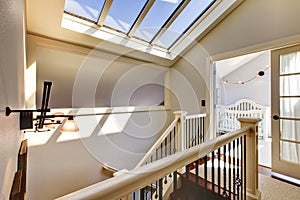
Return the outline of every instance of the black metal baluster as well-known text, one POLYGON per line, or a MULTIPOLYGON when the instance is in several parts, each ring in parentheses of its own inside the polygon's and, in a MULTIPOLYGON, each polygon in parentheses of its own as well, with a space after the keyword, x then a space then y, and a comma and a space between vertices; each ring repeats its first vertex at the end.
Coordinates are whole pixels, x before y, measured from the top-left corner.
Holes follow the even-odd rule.
POLYGON ((218 148, 218 193, 220 196, 221 190, 220 192, 221 187, 220 189, 221 181, 221 170, 220 163, 221 155, 220 157, 221 151, 220 153, 220 148, 218 148))
POLYGON ((193 141, 195 147, 197 144, 197 124, 196 126, 197 122, 197 119, 195 118, 193 119, 194 123, 193 125, 194 129, 193 127, 194 131, 194 136, 193 141))
MULTIPOLYGON (((140 200, 144 200, 145 198, 145 188, 142 188, 140 191, 140 200)), ((135 200, 135 192, 133 198, 135 200)))
POLYGON ((228 159, 229 163, 229 176, 228 174, 229 178, 228 177, 229 185, 229 195, 231 200, 231 143, 229 143, 228 145, 228 149, 229 161, 228 159))
POLYGON ((174 199, 177 199, 177 171, 173 172, 173 189, 174 199))
POLYGON ((238 154, 239 164, 238 172, 239 180, 238 178, 239 185, 239 189, 238 193, 239 195, 239 199, 242 199, 242 193, 243 183, 242 178, 243 174, 242 169, 242 164, 241 159, 242 161, 241 154, 242 154, 241 147, 242 146, 241 143, 241 138, 239 138, 239 141, 238 146, 239 146, 238 150, 238 154))
POLYGON ((187 150, 188 146, 188 120, 186 120, 185 123, 185 141, 184 141, 186 145, 185 147, 187 150))
POLYGON ((204 132, 205 128, 204 130, 205 126, 204 121, 204 117, 201 118, 202 124, 202 138, 203 138, 202 142, 204 142, 205 138, 205 133, 204 132))
POLYGON ((170 155, 172 155, 172 133, 173 129, 170 133, 169 140, 169 148, 170 146, 169 151, 170 155))
POLYGON ((243 190, 244 195, 244 199, 246 200, 246 143, 247 145, 246 140, 246 135, 244 135, 243 145, 244 151, 243 159, 244 161, 244 175, 243 180, 244 178, 244 192, 243 190))
POLYGON ((189 131, 188 132, 189 137, 188 142, 188 147, 186 148, 190 148, 192 146, 190 145, 191 139, 191 122, 192 121, 188 120, 188 125, 189 123, 188 127, 189 131))
POLYGON ((186 175, 186 179, 189 180, 189 171, 190 165, 189 164, 185 166, 186 175))
POLYGON ((174 127, 174 129, 173 133, 174 137, 173 136, 174 143, 173 141, 174 144, 173 149, 174 147, 173 152, 174 153, 178 152, 177 151, 176 142, 176 127, 174 127))
POLYGON ((227 171, 226 167, 227 165, 226 161, 227 163, 226 158, 226 146, 228 145, 224 145, 223 148, 223 152, 224 150, 223 154, 224 160, 223 175, 223 194, 226 198, 226 192, 227 194, 226 188, 227 190, 226 183, 227 183, 226 180, 226 169, 227 171))
POLYGON ((236 151, 235 142, 236 142, 234 139, 233 144, 233 200, 237 199, 236 198, 236 185, 235 181, 236 177, 235 175, 236 165, 235 167, 236 161, 235 163, 236 157, 236 151))
POLYGON ((200 142, 200 122, 198 117, 196 121, 197 121, 197 127, 196 125, 197 129, 197 138, 198 136, 197 142, 199 146, 200 142))
POLYGON ((211 156, 212 167, 211 168, 211 175, 212 189, 213 194, 215 191, 215 174, 214 159, 215 155, 214 151, 212 151, 211 156))
POLYGON ((163 200, 163 180, 161 179, 159 179, 159 200, 163 200))
POLYGON ((238 158, 237 163, 238 163, 237 174, 237 186, 238 186, 237 190, 237 194, 238 200, 240 199, 240 191, 241 187, 240 170, 241 165, 240 160, 240 138, 238 138, 237 141, 237 160, 238 158))
POLYGON ((167 138, 165 138, 165 146, 164 144, 165 152, 165 156, 166 158, 168 154, 167 153, 167 144, 168 146, 167 142, 167 138))
POLYGON ((207 156, 205 156, 204 159, 205 163, 204 164, 204 174, 205 184, 205 188, 207 188, 207 159, 208 161, 207 156))
POLYGON ((163 157, 163 143, 161 143, 160 148, 160 159, 164 158, 163 157))

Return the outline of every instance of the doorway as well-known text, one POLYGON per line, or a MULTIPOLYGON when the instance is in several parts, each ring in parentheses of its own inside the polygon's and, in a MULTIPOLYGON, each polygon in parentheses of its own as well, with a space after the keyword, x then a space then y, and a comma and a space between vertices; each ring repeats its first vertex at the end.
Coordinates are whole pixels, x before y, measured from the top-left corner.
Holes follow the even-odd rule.
POLYGON ((237 119, 241 114, 250 113, 246 116, 260 117, 262 120, 259 125, 259 142, 258 146, 259 152, 259 165, 272 168, 271 155, 271 81, 270 77, 271 51, 265 51, 218 61, 214 63, 215 72, 213 80, 215 81, 214 100, 215 108, 215 125, 216 135, 221 135, 239 128, 239 124, 237 119))
POLYGON ((273 118, 272 127, 273 132, 272 153, 272 169, 273 171, 293 178, 300 179, 300 105, 300 45, 297 45, 272 51, 272 78, 271 82, 272 90, 272 114, 273 118))

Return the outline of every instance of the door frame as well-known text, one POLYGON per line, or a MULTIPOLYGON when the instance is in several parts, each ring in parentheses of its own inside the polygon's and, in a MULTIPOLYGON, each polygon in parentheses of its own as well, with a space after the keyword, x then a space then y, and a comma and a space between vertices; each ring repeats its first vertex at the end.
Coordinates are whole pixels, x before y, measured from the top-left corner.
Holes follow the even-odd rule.
POLYGON ((272 171, 281 174, 291 177, 295 178, 300 179, 300 175, 299 170, 300 165, 282 160, 280 158, 280 121, 273 118, 275 116, 280 116, 280 84, 279 80, 280 76, 280 55, 286 54, 294 52, 300 51, 300 45, 296 45, 288 47, 272 50, 271 51, 271 107, 271 112, 272 120, 271 124, 272 140, 272 148, 271 152, 272 158, 272 171), (294 173, 298 171, 298 174, 294 173))

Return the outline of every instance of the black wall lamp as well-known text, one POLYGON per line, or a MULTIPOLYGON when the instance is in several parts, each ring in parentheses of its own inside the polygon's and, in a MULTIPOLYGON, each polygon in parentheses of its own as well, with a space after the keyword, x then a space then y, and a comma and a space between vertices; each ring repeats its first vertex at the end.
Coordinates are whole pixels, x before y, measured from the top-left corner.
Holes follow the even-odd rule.
POLYGON ((42 101, 41 107, 40 109, 32 110, 13 110, 8 107, 6 107, 5 112, 6 116, 8 116, 12 113, 20 113, 19 118, 19 120, 20 130, 29 129, 34 129, 35 132, 48 131, 49 131, 49 129, 45 130, 43 129, 44 125, 62 124, 60 123, 63 123, 59 120, 54 120, 54 118, 58 118, 67 117, 68 119, 64 124, 61 129, 61 132, 75 132, 79 131, 78 127, 75 122, 74 119, 74 115, 55 114, 51 115, 47 115, 47 112, 50 112, 48 105, 50 97, 50 92, 52 84, 52 82, 49 82, 45 81, 44 83, 42 101), (40 112, 40 114, 36 116, 34 120, 33 115, 34 112, 40 112), (36 119, 36 123, 34 125, 33 123, 36 119), (51 120, 50 122, 46 122, 46 120, 51 120))

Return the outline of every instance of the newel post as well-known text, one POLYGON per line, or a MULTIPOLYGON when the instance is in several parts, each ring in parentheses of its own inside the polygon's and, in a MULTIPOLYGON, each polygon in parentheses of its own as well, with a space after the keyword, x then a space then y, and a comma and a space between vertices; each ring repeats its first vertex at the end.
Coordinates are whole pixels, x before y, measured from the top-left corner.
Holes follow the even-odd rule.
POLYGON ((246 186, 246 190, 247 200, 260 200, 261 198, 261 193, 258 188, 258 123, 261 119, 253 118, 240 118, 237 120, 241 123, 241 127, 250 127, 250 131, 246 136, 246 186))
POLYGON ((188 113, 184 111, 175 111, 174 113, 175 117, 178 117, 179 119, 179 121, 176 126, 177 134, 177 152, 179 152, 186 149, 185 144, 186 139, 185 136, 185 130, 186 116, 188 113))

